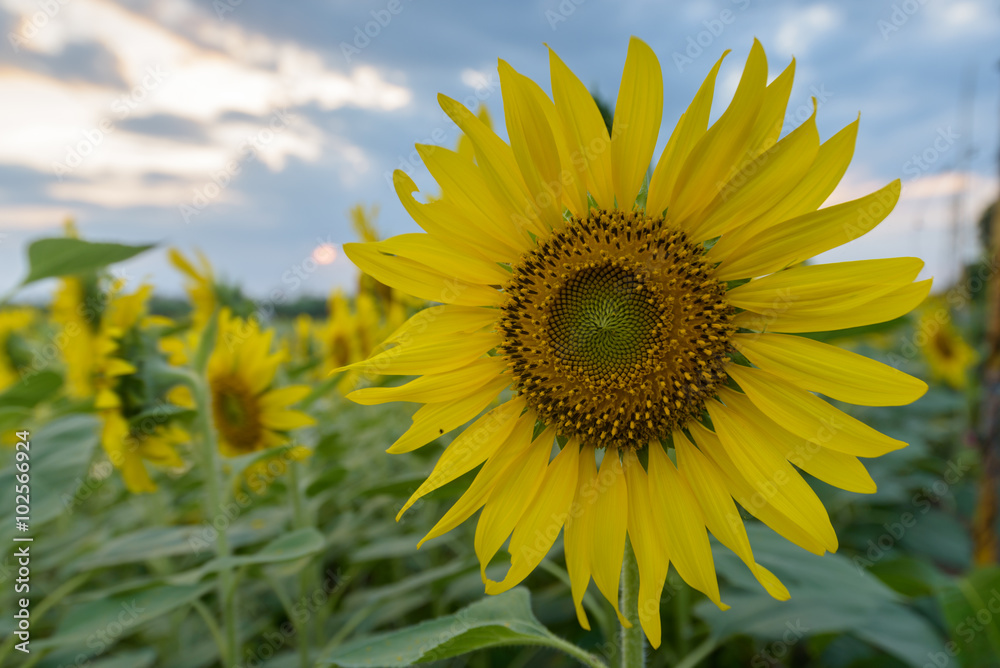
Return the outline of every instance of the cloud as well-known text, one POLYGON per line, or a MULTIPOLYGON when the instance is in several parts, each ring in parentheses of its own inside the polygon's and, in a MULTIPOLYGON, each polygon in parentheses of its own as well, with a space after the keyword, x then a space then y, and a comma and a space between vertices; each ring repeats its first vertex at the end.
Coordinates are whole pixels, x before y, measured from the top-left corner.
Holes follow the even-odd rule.
POLYGON ((834 7, 826 4, 815 4, 803 9, 796 8, 790 16, 781 22, 775 37, 776 46, 784 52, 794 54, 800 57, 809 51, 814 42, 821 36, 832 31, 840 25, 841 17, 834 7))
MULTIPOLYGON (((109 55, 118 76, 87 80, 79 74, 72 80, 19 66, 0 67, 0 81, 7 102, 0 108, 0 163, 26 167, 54 176, 47 193, 56 200, 119 207, 146 205, 175 206, 190 198, 190 192, 235 161, 244 160, 248 151, 270 170, 281 171, 292 158, 315 163, 328 152, 347 180, 369 166, 363 150, 345 137, 330 135, 309 120, 316 113, 350 106, 388 112, 408 105, 412 96, 408 88, 389 82, 373 67, 358 67, 346 73, 327 67, 320 52, 246 31, 230 23, 223 24, 188 3, 173 3, 172 20, 185 28, 183 34, 168 22, 145 17, 107 0, 74 0, 43 13, 32 0, 0 0, 0 6, 16 16, 13 42, 25 55, 55 61, 82 46, 109 55), (174 127, 187 129, 172 136, 161 123, 159 131, 146 133, 142 119, 175 119, 174 127)), ((224 199, 238 196, 230 191, 224 199)))

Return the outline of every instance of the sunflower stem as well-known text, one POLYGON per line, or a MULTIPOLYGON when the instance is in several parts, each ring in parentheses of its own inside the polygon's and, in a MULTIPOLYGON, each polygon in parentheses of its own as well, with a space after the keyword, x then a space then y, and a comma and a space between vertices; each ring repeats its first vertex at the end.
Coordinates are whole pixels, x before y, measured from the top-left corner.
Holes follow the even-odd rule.
MULTIPOLYGON (((306 528, 312 525, 305 506, 304 492, 300 479, 299 463, 293 459, 289 464, 289 477, 288 482, 293 508, 294 525, 298 529, 306 528)), ((298 650, 301 668, 309 668, 309 643, 311 636, 311 624, 312 614, 297 625, 298 650)), ((307 564, 298 574, 299 593, 302 601, 306 600, 310 577, 309 568, 312 564, 307 564)))
POLYGON ((645 651, 643 631, 640 625, 637 612, 638 608, 639 574, 635 554, 628 538, 625 544, 625 550, 622 568, 620 598, 619 604, 622 613, 631 624, 631 628, 620 627, 620 665, 624 668, 642 668, 645 664, 645 651))
POLYGON ((219 598, 224 631, 223 666, 235 666, 237 651, 236 624, 236 607, 234 581, 232 569, 228 564, 231 551, 227 533, 228 522, 215 522, 215 517, 225 517, 220 479, 219 455, 216 436, 211 416, 211 401, 206 379, 201 374, 192 380, 192 394, 196 405, 198 426, 201 433, 202 456, 205 481, 205 510, 207 518, 216 529, 216 546, 217 558, 223 560, 223 565, 219 572, 219 598))

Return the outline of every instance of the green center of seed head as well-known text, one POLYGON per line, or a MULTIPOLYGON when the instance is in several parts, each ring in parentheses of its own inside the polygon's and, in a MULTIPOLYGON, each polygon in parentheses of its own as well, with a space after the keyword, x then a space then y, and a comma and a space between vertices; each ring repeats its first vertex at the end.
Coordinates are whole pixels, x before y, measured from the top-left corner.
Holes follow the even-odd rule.
POLYGON ((632 271, 610 264, 582 269, 568 279, 555 296, 548 321, 549 338, 556 356, 571 371, 583 374, 595 381, 611 381, 644 362, 648 357, 652 345, 658 338, 660 323, 657 305, 649 302, 650 292, 643 289, 643 280, 632 271))

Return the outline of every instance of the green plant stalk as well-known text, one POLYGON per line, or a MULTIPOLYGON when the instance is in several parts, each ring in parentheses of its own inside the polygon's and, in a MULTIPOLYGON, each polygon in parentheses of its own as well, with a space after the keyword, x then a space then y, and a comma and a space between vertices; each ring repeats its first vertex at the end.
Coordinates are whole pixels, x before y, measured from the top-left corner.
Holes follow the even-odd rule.
MULTIPOLYGON (((206 379, 200 375, 192 381, 192 392, 196 405, 199 428, 201 432, 202 455, 206 492, 206 514, 210 520, 219 513, 223 513, 223 497, 219 481, 219 456, 215 432, 211 418, 211 404, 206 379)), ((219 594, 224 633, 224 666, 235 666, 237 650, 236 625, 235 584, 232 568, 227 562, 231 552, 227 534, 228 522, 221 523, 221 528, 216 528, 216 556, 226 562, 219 571, 219 594)))
POLYGON ((643 632, 637 615, 638 607, 639 575, 635 554, 628 538, 625 544, 625 550, 622 568, 619 606, 623 615, 633 624, 630 629, 622 625, 620 629, 620 638, 619 665, 623 668, 642 668, 645 664, 645 649, 643 632))
MULTIPOLYGON (((299 462, 292 460, 289 464, 289 475, 288 484, 292 502, 294 523, 297 530, 312 526, 305 506, 304 491, 300 482, 299 462)), ((311 622, 314 616, 311 615, 301 623, 295 622, 298 640, 297 644, 301 668, 309 668, 310 664, 309 651, 309 645, 311 634, 311 622)), ((298 573, 298 577, 301 600, 305 600, 309 587, 309 563, 298 573)), ((290 610, 291 619, 297 619, 290 610)))

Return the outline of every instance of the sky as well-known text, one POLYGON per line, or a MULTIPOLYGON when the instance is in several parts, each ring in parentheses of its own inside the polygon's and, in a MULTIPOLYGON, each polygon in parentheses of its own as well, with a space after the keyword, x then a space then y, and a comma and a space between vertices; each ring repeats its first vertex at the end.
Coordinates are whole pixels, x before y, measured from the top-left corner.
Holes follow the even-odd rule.
MULTIPOLYGON (((377 225, 384 236, 419 231, 398 201, 390 183, 393 169, 407 170, 422 189, 436 189, 412 148, 416 142, 453 146, 459 133, 436 104, 439 91, 474 107, 486 104, 499 134, 506 138, 496 59, 501 58, 549 90, 547 43, 586 84, 611 104, 615 100, 630 35, 646 40, 661 60, 666 98, 656 155, 717 57, 731 48, 718 80, 713 119, 728 105, 755 36, 766 49, 772 79, 795 57, 796 73, 783 135, 806 119, 816 97, 820 137, 825 139, 862 114, 854 162, 828 204, 856 198, 900 177, 903 197, 893 214, 875 231, 819 258, 825 262, 904 255, 922 257, 939 290, 955 278, 957 261, 977 254, 974 222, 997 193, 998 125, 1000 121, 1000 8, 986 0, 923 0, 819 2, 732 0, 693 3, 644 1, 550 0, 491 2, 407 0, 266 2, 251 0, 0 0, 0 92, 0 293, 25 276, 25 246, 33 239, 61 234, 64 219, 74 218, 84 239, 159 245, 123 266, 125 277, 154 283, 163 294, 181 294, 182 278, 167 262, 165 249, 202 250, 219 275, 254 297, 316 295, 356 285, 356 271, 339 247, 354 239, 347 211, 356 204, 379 207, 377 225)), ((43 284, 21 295, 43 299, 52 287, 43 284)))

